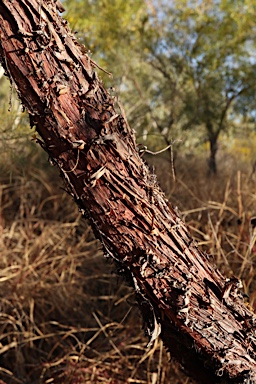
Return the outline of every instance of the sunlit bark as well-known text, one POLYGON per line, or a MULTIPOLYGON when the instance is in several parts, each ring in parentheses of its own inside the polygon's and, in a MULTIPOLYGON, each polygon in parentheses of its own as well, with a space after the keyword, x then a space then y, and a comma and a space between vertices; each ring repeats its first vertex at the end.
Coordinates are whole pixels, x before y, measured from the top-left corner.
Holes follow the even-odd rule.
POLYGON ((256 364, 255 317, 247 308, 239 291, 240 283, 236 278, 225 279, 216 268, 209 263, 207 256, 200 251, 190 235, 185 225, 168 202, 141 157, 135 141, 135 137, 127 122, 124 112, 117 99, 104 88, 95 71, 96 65, 77 42, 64 19, 59 16, 54 1, 24 0, 2 0, 0 4, 0 51, 1 61, 11 82, 15 85, 21 100, 29 114, 31 123, 40 135, 37 140, 49 156, 51 162, 59 168, 69 194, 74 198, 83 216, 89 219, 95 234, 101 241, 106 257, 112 258, 117 266, 118 273, 124 275, 135 289, 151 345, 159 334, 166 347, 185 369, 188 374, 203 383, 256 383, 256 364))

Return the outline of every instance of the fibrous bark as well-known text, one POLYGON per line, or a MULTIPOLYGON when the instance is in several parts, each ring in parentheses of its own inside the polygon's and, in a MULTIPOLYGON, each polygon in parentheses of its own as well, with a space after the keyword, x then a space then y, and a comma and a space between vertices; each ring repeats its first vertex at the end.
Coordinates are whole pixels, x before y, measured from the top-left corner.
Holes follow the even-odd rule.
POLYGON ((117 100, 104 88, 95 71, 95 64, 72 35, 66 21, 59 17, 54 0, 1 0, 0 5, 0 54, 2 64, 12 83, 17 89, 20 98, 30 117, 31 125, 35 127, 41 138, 37 140, 48 153, 51 162, 58 166, 68 191, 72 195, 84 217, 88 218, 103 247, 106 256, 113 258, 117 266, 117 272, 124 275, 135 289, 149 338, 150 345, 159 334, 170 353, 181 363, 189 375, 202 383, 256 383, 256 361, 255 316, 247 309, 239 292, 240 284, 237 278, 225 279, 217 269, 208 262, 207 256, 198 249, 185 225, 165 198, 156 181, 141 158, 135 141, 135 137, 117 100))

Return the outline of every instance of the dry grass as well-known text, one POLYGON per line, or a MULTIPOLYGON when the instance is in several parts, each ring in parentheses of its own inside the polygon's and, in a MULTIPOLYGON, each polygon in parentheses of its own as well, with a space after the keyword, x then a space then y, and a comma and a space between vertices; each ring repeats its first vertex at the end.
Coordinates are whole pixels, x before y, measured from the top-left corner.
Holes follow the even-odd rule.
POLYGON ((221 154, 219 161, 219 171, 217 175, 208 177, 206 159, 192 158, 178 162, 176 170, 177 176, 175 182, 173 181, 170 166, 161 164, 161 172, 156 163, 156 173, 159 174, 159 179, 164 189, 170 201, 181 210, 180 215, 186 222, 193 236, 201 247, 209 254, 212 260, 224 274, 229 275, 234 274, 242 279, 245 293, 250 295, 250 305, 256 309, 256 287, 254 266, 256 261, 256 230, 251 224, 251 219, 256 215, 256 175, 252 173, 252 168, 250 164, 240 163, 236 160, 221 154))
MULTIPOLYGON (((0 383, 13 384, 59 383, 64 384, 93 383, 142 383, 146 384, 189 383, 174 364, 169 364, 169 357, 158 339, 150 350, 146 348, 147 340, 143 337, 141 320, 132 291, 113 272, 115 267, 104 260, 99 243, 94 238, 86 222, 82 220, 75 205, 67 194, 60 189, 61 181, 56 179, 57 171, 43 165, 46 160, 33 153, 28 159, 13 165, 5 159, 0 176, 0 232, 1 265, 0 280, 0 383)), ((205 177, 202 164, 190 162, 177 166, 177 182, 172 184, 169 164, 159 170, 159 178, 174 204, 178 205, 194 235, 203 247, 211 252, 214 261, 223 271, 241 276, 246 293, 250 293, 250 303, 254 308, 256 299, 254 277, 255 239, 249 225, 250 217, 255 211, 255 183, 248 173, 234 169, 223 172, 215 179, 205 177)))

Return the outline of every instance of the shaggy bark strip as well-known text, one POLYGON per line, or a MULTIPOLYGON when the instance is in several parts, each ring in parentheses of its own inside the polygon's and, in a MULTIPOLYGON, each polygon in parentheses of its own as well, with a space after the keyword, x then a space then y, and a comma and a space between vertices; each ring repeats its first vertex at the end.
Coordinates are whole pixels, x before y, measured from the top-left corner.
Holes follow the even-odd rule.
POLYGON ((65 20, 59 17, 54 0, 1 0, 0 5, 0 54, 2 64, 30 117, 31 125, 35 127, 41 138, 37 140, 48 153, 50 161, 59 168, 68 190, 77 203, 84 217, 90 220, 96 236, 100 239, 106 256, 113 258, 117 266, 117 272, 124 275, 135 289, 149 338, 149 347, 160 334, 166 347, 185 369, 187 373, 201 383, 256 383, 256 360, 255 317, 244 305, 242 296, 239 292, 240 282, 237 278, 225 279, 216 268, 209 263, 206 255, 201 252, 193 241, 185 225, 167 201, 142 159, 136 146, 134 134, 130 128, 115 97, 111 96, 103 86, 94 70, 96 65, 74 38, 65 20))

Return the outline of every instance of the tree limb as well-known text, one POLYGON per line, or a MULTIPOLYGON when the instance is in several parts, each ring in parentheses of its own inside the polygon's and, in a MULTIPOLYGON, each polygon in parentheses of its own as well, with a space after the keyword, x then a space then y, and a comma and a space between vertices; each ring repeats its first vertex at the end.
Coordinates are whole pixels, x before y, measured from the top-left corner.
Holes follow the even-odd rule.
POLYGON ((237 278, 225 279, 217 269, 208 262, 208 258, 195 244, 185 225, 168 202, 140 156, 136 146, 134 135, 121 112, 117 112, 116 100, 105 90, 94 70, 95 65, 73 36, 65 20, 60 17, 53 0, 2 0, 0 4, 0 52, 1 62, 7 74, 16 87, 20 98, 29 113, 31 125, 35 125, 41 137, 38 141, 59 169, 69 192, 76 201, 83 216, 88 218, 103 247, 106 256, 111 257, 135 289, 151 344, 159 334, 168 350, 181 364, 189 375, 202 383, 256 383, 256 360, 255 317, 244 304, 242 296, 239 292, 240 282, 237 278))

